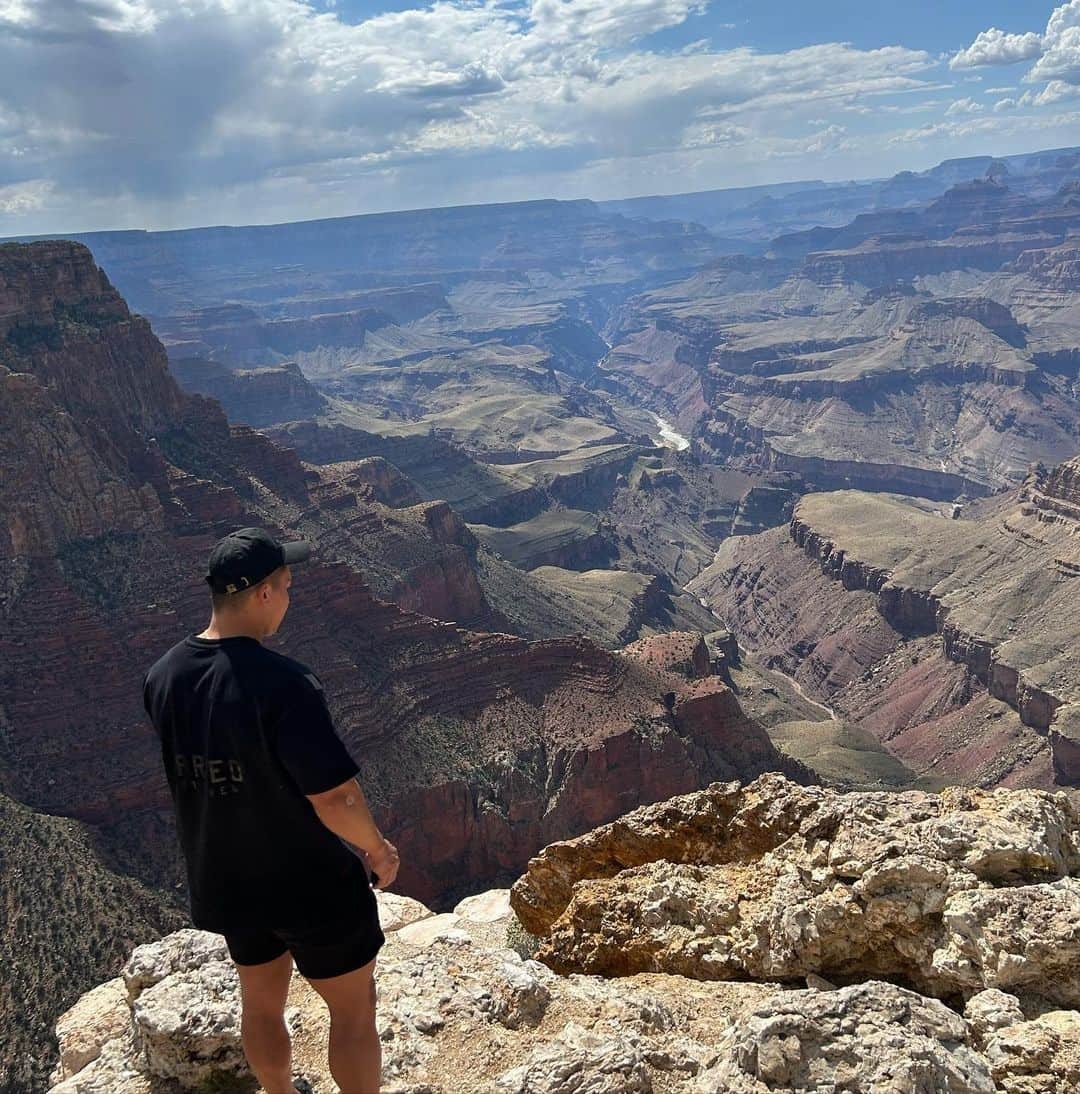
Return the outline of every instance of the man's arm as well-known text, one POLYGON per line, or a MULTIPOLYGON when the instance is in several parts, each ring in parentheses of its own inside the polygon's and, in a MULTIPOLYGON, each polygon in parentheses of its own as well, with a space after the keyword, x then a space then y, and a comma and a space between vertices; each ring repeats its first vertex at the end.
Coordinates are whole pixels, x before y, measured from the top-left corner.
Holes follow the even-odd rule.
POLYGON ((380 888, 385 888, 395 881, 399 862, 397 849, 382 836, 371 814, 357 779, 354 777, 328 791, 307 796, 319 818, 326 827, 348 843, 360 849, 365 855, 374 874, 372 881, 380 888))

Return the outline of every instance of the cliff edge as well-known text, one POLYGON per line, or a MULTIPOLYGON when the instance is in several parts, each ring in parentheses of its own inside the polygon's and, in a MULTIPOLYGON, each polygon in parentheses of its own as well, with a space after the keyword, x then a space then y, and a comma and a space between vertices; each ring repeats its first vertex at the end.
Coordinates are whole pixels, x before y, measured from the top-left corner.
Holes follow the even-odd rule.
MULTIPOLYGON (((407 897, 378 894, 386 940, 377 973, 385 1090, 434 1094, 675 1094, 753 1094, 831 1090, 853 1094, 905 1090, 948 1091, 952 1094, 1055 1094, 1080 1087, 1080 815, 1065 793, 1021 790, 838 794, 769 775, 749 785, 721 784, 635 811, 583 836, 547 847, 512 888, 475 894, 440 916, 407 897)), ((136 949, 119 977, 87 993, 58 1023, 62 1056, 51 1094, 152 1094, 162 1090, 241 1089, 246 1071, 240 1047, 237 980, 220 937, 188 929, 136 949)), ((294 974, 286 1015, 293 1037, 295 1066, 320 1094, 336 1091, 326 1071, 327 1011, 306 983, 294 974)))

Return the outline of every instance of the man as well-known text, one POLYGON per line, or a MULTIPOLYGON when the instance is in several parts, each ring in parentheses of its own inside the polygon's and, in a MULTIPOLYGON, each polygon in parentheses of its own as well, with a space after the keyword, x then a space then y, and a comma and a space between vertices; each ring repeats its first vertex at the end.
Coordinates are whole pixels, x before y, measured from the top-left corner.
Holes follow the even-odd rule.
POLYGON ((372 882, 385 889, 397 876, 398 854, 376 827, 356 777, 359 770, 334 730, 319 677, 304 664, 266 648, 262 640, 276 633, 289 606, 290 566, 310 558, 311 546, 303 540, 281 544, 264 530, 244 527, 214 545, 205 578, 212 591, 212 615, 206 630, 182 639, 149 669, 143 680, 144 706, 159 735, 188 876, 194 926, 223 934, 239 974, 242 1006, 242 1042, 249 1065, 267 1094, 292 1094, 291 1045, 283 1014, 293 963, 326 1002, 330 1012, 329 1069, 345 1094, 367 1094, 380 1090, 381 1052, 375 1025, 375 959, 383 939, 372 882))

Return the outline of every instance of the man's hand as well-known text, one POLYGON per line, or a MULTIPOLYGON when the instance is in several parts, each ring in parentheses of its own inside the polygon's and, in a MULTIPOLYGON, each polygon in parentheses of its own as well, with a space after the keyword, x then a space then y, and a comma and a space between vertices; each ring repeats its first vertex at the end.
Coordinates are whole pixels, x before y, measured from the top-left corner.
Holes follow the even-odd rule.
POLYGON ((399 855, 394 845, 384 839, 381 847, 374 853, 363 852, 370 872, 378 877, 372 882, 376 888, 385 889, 395 880, 399 865, 399 855))

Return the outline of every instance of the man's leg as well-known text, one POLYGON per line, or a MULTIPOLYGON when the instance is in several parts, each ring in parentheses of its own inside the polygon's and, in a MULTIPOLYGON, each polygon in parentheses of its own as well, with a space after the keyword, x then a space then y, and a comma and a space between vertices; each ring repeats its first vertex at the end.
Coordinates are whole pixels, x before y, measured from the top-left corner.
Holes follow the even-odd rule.
POLYGON ((309 979, 309 983, 328 1005, 331 1022, 329 1052, 330 1071, 341 1091, 350 1094, 379 1094, 381 1079, 381 1047, 375 1023, 376 991, 374 975, 376 959, 372 959, 369 963, 354 971, 326 979, 309 979))
POLYGON ((287 952, 274 960, 256 965, 236 965, 241 987, 242 1012, 241 1029, 243 1048, 251 1069, 267 1094, 296 1094, 291 1075, 291 1043, 284 1019, 284 1010, 293 964, 292 955, 287 952))

